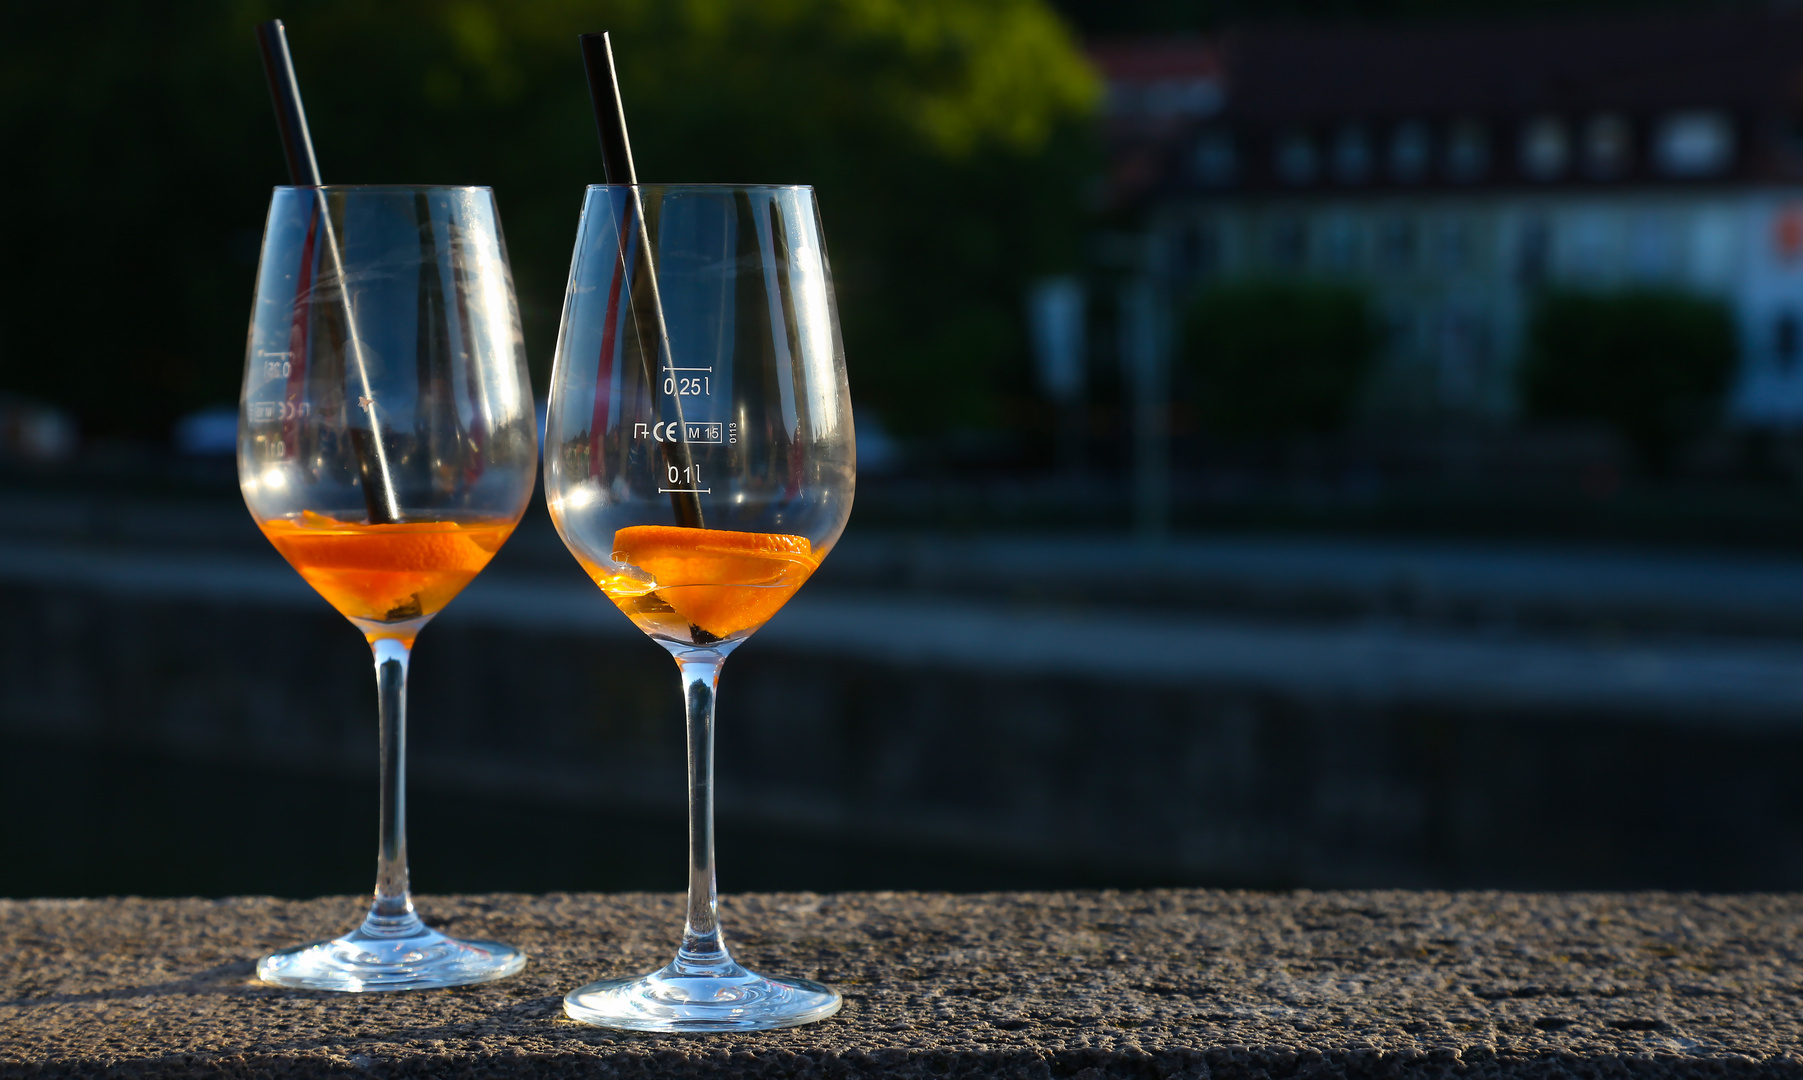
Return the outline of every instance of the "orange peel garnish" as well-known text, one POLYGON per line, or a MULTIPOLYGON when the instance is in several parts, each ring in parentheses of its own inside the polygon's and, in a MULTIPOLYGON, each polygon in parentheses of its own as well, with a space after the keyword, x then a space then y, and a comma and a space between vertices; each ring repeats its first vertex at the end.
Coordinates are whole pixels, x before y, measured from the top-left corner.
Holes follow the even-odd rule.
POLYGON ((808 539, 797 535, 689 528, 676 526, 632 526, 615 532, 612 567, 590 573, 611 598, 623 599, 653 591, 679 616, 715 637, 725 638, 757 627, 774 615, 819 565, 808 539), (641 577, 625 572, 634 568, 656 583, 648 590, 641 577))

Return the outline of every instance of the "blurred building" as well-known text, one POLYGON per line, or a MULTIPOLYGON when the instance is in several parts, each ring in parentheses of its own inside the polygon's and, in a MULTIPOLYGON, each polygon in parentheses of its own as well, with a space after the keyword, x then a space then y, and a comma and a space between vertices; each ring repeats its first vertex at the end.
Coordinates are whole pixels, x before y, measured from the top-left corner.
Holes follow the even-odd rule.
POLYGON ((1275 26, 1234 31, 1214 40, 1138 40, 1097 44, 1090 52, 1107 79, 1111 196, 1145 229, 1147 267, 1174 297, 1222 275, 1309 275, 1357 279, 1369 286, 1391 333, 1373 404, 1386 411, 1507 416, 1513 408, 1512 377, 1533 295, 1543 287, 1675 286, 1722 296, 1736 313, 1744 354, 1730 409, 1739 422, 1777 426, 1803 423, 1803 12, 1784 9, 1389 27, 1275 26))
POLYGON ((56 462, 70 457, 77 448, 78 434, 75 422, 67 413, 45 403, 0 392, 0 462, 56 462))

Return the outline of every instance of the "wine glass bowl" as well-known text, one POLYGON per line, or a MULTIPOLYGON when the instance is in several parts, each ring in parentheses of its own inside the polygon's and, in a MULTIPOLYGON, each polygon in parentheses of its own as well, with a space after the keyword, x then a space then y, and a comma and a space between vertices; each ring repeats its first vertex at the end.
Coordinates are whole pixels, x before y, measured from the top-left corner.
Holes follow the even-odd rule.
POLYGON ((261 960, 257 973, 267 981, 319 990, 409 989, 484 981, 520 970, 524 955, 498 942, 459 942, 422 925, 408 892, 404 806, 405 682, 411 646, 419 632, 488 562, 515 528, 533 491, 537 441, 518 313, 492 192, 475 187, 277 187, 265 230, 239 416, 239 475, 245 502, 262 532, 303 578, 365 634, 374 654, 378 680, 382 790, 376 897, 362 927, 343 938, 287 949, 261 960))
POLYGON ((811 188, 593 186, 588 191, 567 295, 547 426, 546 491, 554 521, 573 554, 607 595, 660 643, 713 645, 744 640, 804 581, 843 531, 855 482, 855 450, 832 283, 811 188), (707 528, 706 551, 678 563, 683 535, 655 527, 707 528), (714 616, 686 621, 684 610, 714 616))
POLYGON ((594 1024, 640 1030, 758 1029, 805 1023, 836 1012, 840 996, 815 982, 763 978, 733 963, 718 929, 712 850, 712 735, 714 694, 721 662, 785 604, 818 567, 846 526, 855 486, 855 442, 832 280, 813 191, 806 187, 595 185, 587 190, 560 330, 546 430, 545 485, 551 516, 566 545, 605 595, 678 662, 686 694, 690 770, 690 883, 687 924, 676 961, 658 973, 591 984, 566 997, 567 1015, 594 1024))

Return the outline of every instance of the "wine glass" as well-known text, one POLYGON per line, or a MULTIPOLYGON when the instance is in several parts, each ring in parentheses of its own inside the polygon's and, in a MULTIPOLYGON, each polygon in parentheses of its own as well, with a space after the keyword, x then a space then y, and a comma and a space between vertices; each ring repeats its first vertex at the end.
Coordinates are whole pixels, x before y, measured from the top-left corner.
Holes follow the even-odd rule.
POLYGON ((690 838, 687 920, 675 960, 654 974, 595 982, 569 993, 564 1008, 570 1017, 606 1027, 661 1031, 744 1030, 791 1026, 831 1016, 842 1003, 838 993, 813 981, 756 976, 732 961, 718 926, 712 824, 714 697, 723 660, 780 609, 817 567, 844 529, 854 492, 855 459, 852 416, 831 278, 813 192, 809 187, 595 185, 588 188, 563 313, 547 422, 544 483, 553 520, 567 546, 605 594, 678 663, 687 708, 690 838))
POLYGON ((259 977, 285 986, 354 991, 443 987, 492 980, 520 971, 526 956, 503 943, 455 940, 423 925, 409 896, 404 804, 406 679, 411 648, 418 632, 483 568, 515 528, 533 491, 538 444, 517 307, 492 191, 479 187, 323 186, 275 188, 266 227, 248 347, 239 426, 239 473, 243 496, 260 529, 303 578, 365 634, 374 654, 379 699, 381 796, 377 884, 370 912, 357 930, 336 939, 285 949, 259 961, 259 977))

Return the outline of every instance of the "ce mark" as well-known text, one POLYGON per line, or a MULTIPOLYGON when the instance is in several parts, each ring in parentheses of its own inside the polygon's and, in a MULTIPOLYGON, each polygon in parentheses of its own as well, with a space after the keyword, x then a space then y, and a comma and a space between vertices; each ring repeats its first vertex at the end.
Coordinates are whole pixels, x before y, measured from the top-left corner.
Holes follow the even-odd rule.
POLYGON ((721 425, 715 422, 698 422, 663 421, 652 424, 634 423, 634 438, 641 439, 648 436, 659 442, 685 442, 705 444, 719 444, 722 436, 721 425))

